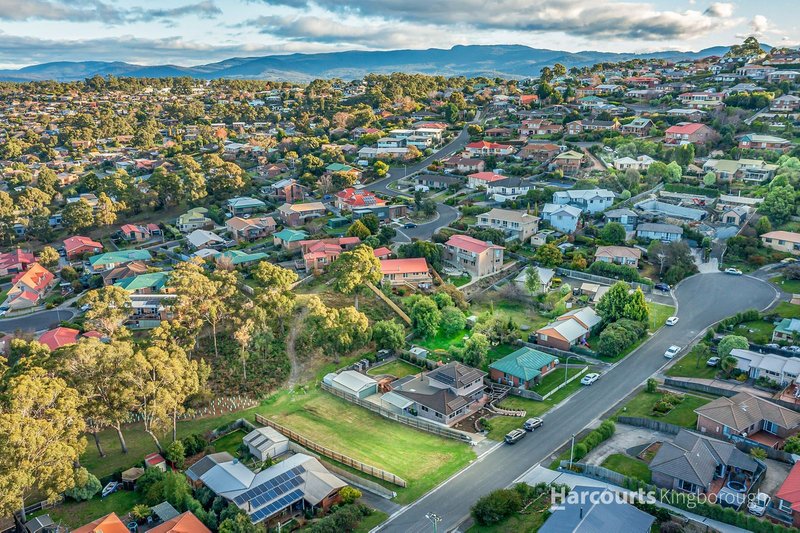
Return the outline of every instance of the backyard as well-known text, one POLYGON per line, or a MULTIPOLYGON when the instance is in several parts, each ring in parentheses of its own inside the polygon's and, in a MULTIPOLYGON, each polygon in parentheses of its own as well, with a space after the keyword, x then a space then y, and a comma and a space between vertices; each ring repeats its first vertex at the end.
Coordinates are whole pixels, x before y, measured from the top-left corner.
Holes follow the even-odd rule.
POLYGON ((643 461, 624 454, 617 453, 609 455, 600 465, 603 467, 633 478, 639 479, 647 483, 651 483, 651 473, 647 464, 643 461))
POLYGON ((718 371, 718 367, 711 367, 706 364, 708 357, 715 355, 707 351, 704 353, 695 346, 691 351, 683 356, 672 366, 666 371, 666 375, 672 377, 690 377, 710 379, 714 379, 718 371))
POLYGON ((410 375, 414 375, 421 372, 422 368, 402 360, 398 359, 388 363, 371 367, 367 373, 372 376, 382 375, 386 374, 391 375, 397 378, 401 378, 410 375))
POLYGON ((98 496, 90 500, 81 502, 69 501, 63 504, 35 513, 31 517, 48 513, 55 523, 71 529, 77 528, 109 513, 114 512, 121 517, 127 514, 136 505, 141 503, 141 494, 131 491, 119 491, 102 499, 98 496))
POLYGON ((654 408, 664 395, 660 392, 650 393, 642 391, 617 412, 615 416, 641 417, 654 419, 662 422, 669 423, 688 428, 695 427, 697 419, 694 409, 709 403, 709 399, 683 393, 683 400, 672 408, 669 412, 662 414, 655 412, 654 408))

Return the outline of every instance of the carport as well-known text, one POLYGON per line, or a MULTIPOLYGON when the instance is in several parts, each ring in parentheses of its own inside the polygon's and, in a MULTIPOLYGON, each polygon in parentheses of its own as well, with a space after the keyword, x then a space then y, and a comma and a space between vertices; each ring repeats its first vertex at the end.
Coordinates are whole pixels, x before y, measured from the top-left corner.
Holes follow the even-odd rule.
POLYGON ((411 407, 415 403, 404 396, 391 391, 382 395, 380 399, 380 405, 385 408, 393 412, 400 414, 404 414, 407 408, 411 407))

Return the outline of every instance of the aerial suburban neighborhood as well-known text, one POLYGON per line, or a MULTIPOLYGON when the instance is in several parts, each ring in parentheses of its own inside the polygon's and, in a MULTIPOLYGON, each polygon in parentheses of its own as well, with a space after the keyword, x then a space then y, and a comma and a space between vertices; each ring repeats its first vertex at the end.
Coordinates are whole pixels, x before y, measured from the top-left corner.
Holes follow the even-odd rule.
POLYGON ((0 530, 34 533, 254 533, 262 531, 357 532, 798 531, 800 520, 800 49, 765 46, 752 37, 706 54, 674 60, 652 56, 582 65, 553 62, 526 76, 434 75, 401 72, 296 80, 182 75, 177 67, 160 76, 94 74, 68 81, 41 79, 0 81, 0 530))

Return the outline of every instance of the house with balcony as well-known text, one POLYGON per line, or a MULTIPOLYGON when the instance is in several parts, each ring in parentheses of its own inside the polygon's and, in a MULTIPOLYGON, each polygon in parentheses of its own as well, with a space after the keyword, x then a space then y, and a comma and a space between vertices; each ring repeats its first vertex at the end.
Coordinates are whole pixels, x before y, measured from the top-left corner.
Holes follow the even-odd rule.
POLYGON ((484 172, 485 168, 485 163, 482 159, 476 158, 463 157, 458 155, 455 155, 443 161, 445 169, 452 172, 465 173, 475 173, 484 172))
POLYGON ((784 152, 791 150, 792 144, 790 140, 775 136, 751 133, 741 137, 739 141, 739 148, 743 149, 758 150, 770 150, 784 152))
POLYGON ((546 221, 555 229, 564 233, 573 233, 576 231, 582 212, 580 208, 569 205, 562 205, 554 203, 546 203, 543 207, 541 213, 542 220, 546 221))
POLYGON ((212 229, 214 225, 214 221, 207 217, 208 209, 201 207, 196 207, 189 210, 185 213, 177 217, 176 224, 176 228, 183 233, 189 233, 198 229, 212 229))
POLYGON ((262 201, 254 198, 246 197, 235 197, 237 198, 232 198, 227 201, 227 207, 232 216, 240 216, 246 214, 251 214, 266 208, 266 204, 262 201))
POLYGON ((636 137, 647 137, 652 129, 654 128, 654 123, 649 118, 643 117, 638 117, 629 123, 621 126, 621 133, 624 135, 632 135, 636 137))
POLYGON ((688 108, 699 109, 714 109, 724 105, 723 101, 725 97, 725 94, 721 92, 688 92, 679 95, 678 99, 682 104, 688 108))
POLYGON ((523 159, 530 160, 542 163, 549 161, 559 154, 561 151, 560 146, 552 143, 530 143, 520 149, 518 156, 523 159))
POLYGON ((515 200, 521 196, 526 195, 531 188, 531 186, 528 181, 520 177, 508 177, 504 179, 492 182, 487 187, 487 195, 494 201, 500 203, 510 200, 515 200))
POLYGON ((655 162, 654 159, 646 155, 642 155, 635 158, 629 157, 616 158, 613 163, 615 169, 622 171, 626 171, 630 169, 639 171, 639 172, 644 173, 648 170, 651 164, 655 162))
POLYGON ((483 158, 491 156, 496 157, 504 157, 512 155, 514 153, 514 149, 512 145, 483 141, 466 144, 465 150, 469 155, 471 157, 483 158))
POLYGON ((298 183, 295 179, 291 178, 283 179, 262 188, 262 192, 271 196, 277 201, 288 203, 302 202, 305 197, 306 188, 298 183))
POLYGON ((800 110, 800 97, 794 95, 786 94, 773 99, 770 105, 770 112, 789 113, 800 110))
POLYGON ((426 287, 432 285, 433 279, 429 267, 425 258, 406 258, 404 259, 383 259, 380 261, 383 278, 383 282, 393 286, 410 285, 414 287, 426 287))
POLYGON ((492 183, 501 181, 507 179, 506 176, 492 172, 478 172, 467 176, 467 188, 472 189, 477 189, 481 187, 488 188, 492 183))
POLYGON ((579 208, 582 212, 597 213, 605 210, 611 207, 616 196, 613 192, 609 190, 596 188, 596 189, 579 190, 573 189, 562 191, 556 191, 553 195, 552 200, 554 204, 563 205, 567 205, 579 208))
POLYGON ((321 272, 336 260, 342 252, 351 250, 361 243, 359 237, 340 237, 338 238, 307 240, 300 242, 300 247, 303 257, 304 268, 306 272, 317 274, 321 272))
POLYGON ((611 209, 603 213, 605 223, 615 222, 620 224, 629 232, 634 231, 638 222, 638 214, 632 210, 627 208, 611 209))
POLYGON ((538 231, 540 218, 522 211, 494 208, 488 212, 478 215, 476 226, 479 227, 495 229, 505 232, 507 236, 507 240, 518 240, 521 242, 525 242, 538 231))
POLYGON ((455 234, 446 242, 443 257, 444 261, 456 269, 468 272, 474 279, 492 274, 502 269, 504 256, 504 247, 489 242, 485 242, 465 235, 455 234))
POLYGON ((758 183, 762 183, 772 178, 775 174, 779 167, 775 164, 771 164, 759 159, 745 159, 736 160, 720 159, 710 159, 703 164, 703 172, 713 172, 720 180, 724 181, 741 180, 747 182, 758 183))

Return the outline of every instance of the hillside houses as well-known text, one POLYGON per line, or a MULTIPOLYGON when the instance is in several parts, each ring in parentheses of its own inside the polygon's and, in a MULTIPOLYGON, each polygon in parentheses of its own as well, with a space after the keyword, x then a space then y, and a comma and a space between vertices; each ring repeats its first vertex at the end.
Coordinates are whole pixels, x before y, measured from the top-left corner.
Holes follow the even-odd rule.
POLYGON ((525 242, 538 231, 539 222, 540 218, 524 212, 505 209, 494 208, 488 212, 478 215, 477 220, 477 226, 495 229, 502 231, 507 235, 508 240, 518 240, 521 242, 525 242))
POLYGON ((466 271, 474 278, 482 277, 496 272, 503 266, 503 255, 504 247, 492 243, 486 242, 464 235, 455 234, 445 244, 443 260, 457 270, 466 271))

